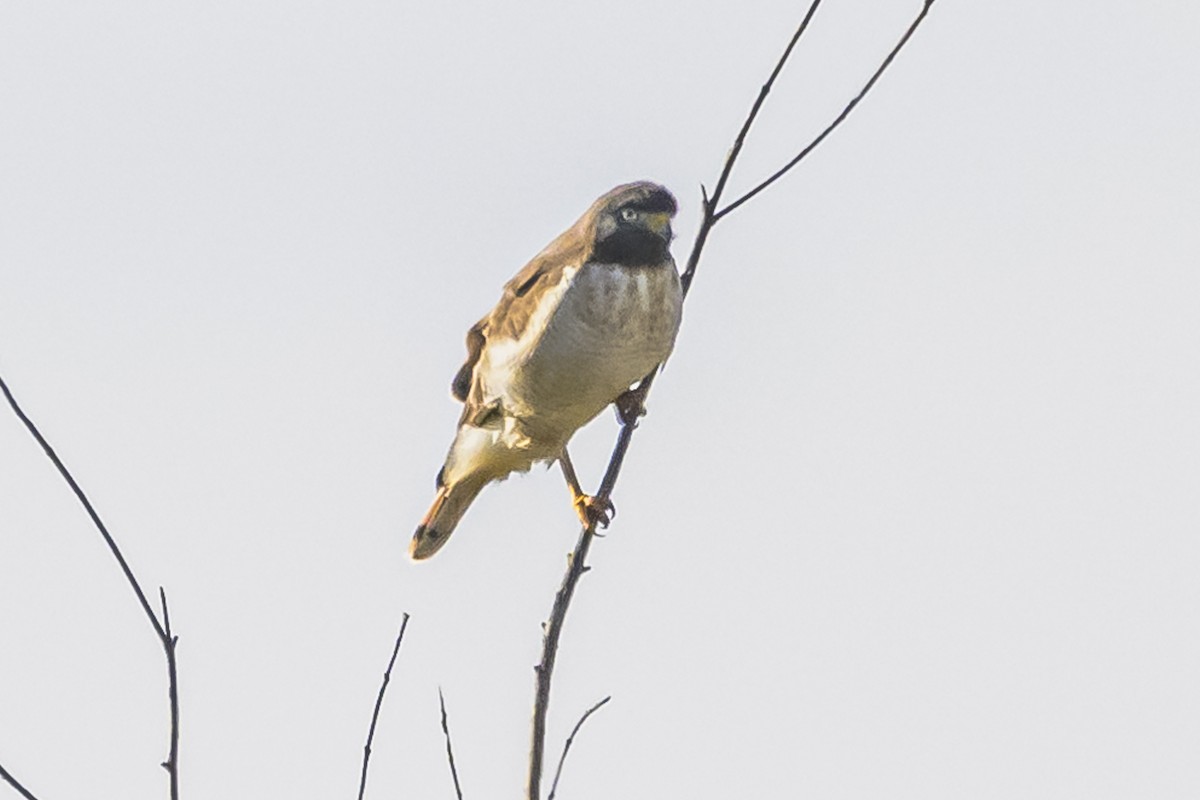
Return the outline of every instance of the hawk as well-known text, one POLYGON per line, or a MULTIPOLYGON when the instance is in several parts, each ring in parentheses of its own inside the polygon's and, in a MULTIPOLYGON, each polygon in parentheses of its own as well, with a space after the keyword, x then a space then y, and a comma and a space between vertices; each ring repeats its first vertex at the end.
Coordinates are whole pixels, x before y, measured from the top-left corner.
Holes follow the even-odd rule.
POLYGON ((671 352, 681 320, 682 294, 678 271, 669 250, 677 204, 671 193, 661 185, 643 181, 618 186, 597 199, 578 221, 548 245, 506 284, 497 306, 466 333, 467 359, 452 382, 452 395, 464 405, 456 434, 438 478, 436 498, 413 536, 409 552, 413 561, 429 558, 444 545, 476 496, 488 483, 529 470, 536 461, 559 461, 582 520, 606 520, 608 511, 580 490, 566 448, 573 434, 663 362, 671 352))

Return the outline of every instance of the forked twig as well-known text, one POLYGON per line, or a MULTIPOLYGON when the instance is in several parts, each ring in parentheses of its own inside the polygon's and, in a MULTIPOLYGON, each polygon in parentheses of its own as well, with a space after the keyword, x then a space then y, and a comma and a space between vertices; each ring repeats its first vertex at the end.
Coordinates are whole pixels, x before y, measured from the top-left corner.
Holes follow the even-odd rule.
POLYGON ((725 216, 751 199, 787 173, 801 161, 844 121, 858 104, 872 88, 893 61, 895 57, 907 43, 925 18, 935 0, 924 0, 924 4, 920 12, 863 87, 828 126, 796 155, 777 171, 715 214, 714 222, 725 216))
POLYGON ((562 753, 558 763, 547 800, 554 800, 558 784, 567 755, 575 737, 585 722, 592 714, 611 700, 611 696, 607 696, 586 710, 578 721, 565 741, 562 753))
MULTIPOLYGON (((934 0, 924 0, 920 12, 865 85, 829 126, 780 169, 745 194, 721 209, 720 202, 729 178, 749 132, 774 83, 812 19, 822 0, 813 0, 800 24, 755 100, 733 143, 711 195, 701 186, 703 217, 681 278, 684 298, 690 289, 704 246, 713 227, 722 219, 774 183, 806 157, 835 129, 839 126, 875 84, 926 17, 934 0)), ((536 668, 535 698, 526 800, 540 800, 540 786, 544 757, 546 716, 549 704, 550 685, 563 624, 579 578, 587 571, 586 560, 595 532, 595 523, 584 526, 568 559, 568 566, 556 595, 550 616, 544 627, 542 657, 536 668)), ((655 370, 642 379, 633 393, 635 412, 622 414, 621 428, 596 498, 601 507, 610 499, 640 415, 656 374, 655 370)))
POLYGON ((165 592, 160 589, 164 620, 160 621, 119 547, 88 498, 65 465, 37 427, 21 408, 4 380, 0 376, 0 388, 15 414, 42 448, 82 505, 116 560, 151 624, 163 648, 167 661, 169 682, 168 689, 170 709, 170 743, 168 759, 161 764, 168 771, 171 800, 179 800, 178 764, 179 714, 176 656, 175 652, 178 639, 171 631, 167 611, 165 592))
POLYGON ((371 753, 371 748, 382 704, 401 645, 409 619, 409 614, 405 611, 402 618, 402 622, 387 666, 383 674, 382 682, 375 702, 365 746, 361 772, 358 800, 363 800, 364 796, 371 753))
MULTIPOLYGON (((773 86, 776 79, 789 59, 794 48, 807 29, 822 0, 813 0, 800 24, 762 87, 739 131, 729 152, 711 198, 704 192, 706 218, 710 205, 714 208, 723 192, 734 165, 742 149, 747 135, 773 86)), ((689 276, 694 270, 694 264, 689 260, 690 269, 684 272, 689 276)), ((693 246, 693 253, 698 255, 698 250, 702 248, 702 243, 699 247, 693 246)))
POLYGON ((444 697, 440 686, 438 690, 441 713, 441 724, 444 734, 446 745, 447 756, 456 792, 457 800, 463 800, 463 796, 456 768, 452 747, 447 714, 444 697))

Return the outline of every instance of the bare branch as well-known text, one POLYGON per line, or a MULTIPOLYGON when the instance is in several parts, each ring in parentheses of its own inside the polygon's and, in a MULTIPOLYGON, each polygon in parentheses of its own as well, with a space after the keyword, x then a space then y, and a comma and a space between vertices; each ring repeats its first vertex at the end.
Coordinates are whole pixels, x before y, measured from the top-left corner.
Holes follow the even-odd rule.
MULTIPOLYGON (((864 87, 829 126, 796 157, 762 183, 718 211, 720 200, 747 136, 774 83, 809 24, 822 0, 813 0, 801 22, 759 93, 742 125, 726 158, 712 195, 701 185, 703 216, 684 270, 680 277, 684 298, 688 294, 704 247, 711 231, 717 222, 764 190, 802 160, 842 122, 875 84, 927 15, 934 0, 923 0, 922 10, 864 87)), ((556 595, 549 619, 544 626, 542 658, 536 668, 535 702, 526 800, 540 800, 540 783, 544 756, 546 715, 548 710, 551 679, 563 624, 579 578, 589 569, 585 563, 595 532, 593 522, 581 531, 574 550, 568 557, 568 566, 556 595)), ((601 505, 610 500, 638 419, 644 412, 644 403, 657 372, 657 368, 639 382, 624 410, 620 410, 621 428, 596 498, 601 505)))
POLYGON ((2 778, 16 791, 26 800, 38 800, 38 798, 34 795, 14 778, 1 764, 0 766, 0 778, 2 778))
POLYGON ((558 784, 566 757, 576 735, 582 726, 592 714, 611 700, 611 696, 606 696, 587 710, 578 721, 565 741, 563 751, 559 761, 547 800, 554 800, 558 784))
MULTIPOLYGON (((595 521, 581 529, 574 551, 568 555, 568 567, 555 598, 550 617, 544 627, 542 659, 535 668, 536 679, 534 712, 527 789, 527 800, 540 800, 540 786, 544 760, 546 716, 548 711, 550 689, 559 641, 567 612, 579 578, 591 568, 586 565, 586 558, 595 537, 595 521)), ((595 499, 601 507, 609 500, 642 410, 644 398, 652 383, 654 375, 653 371, 641 381, 633 395, 637 405, 622 418, 621 431, 595 499)))
POLYGON ((718 218, 715 212, 746 138, 776 79, 786 64, 795 46, 806 30, 822 0, 813 0, 805 15, 759 93, 742 125, 726 158, 715 188, 711 196, 701 185, 703 218, 681 279, 684 295, 688 292, 702 251, 708 235, 718 218))
POLYGON ((452 749, 450 733, 448 725, 448 719, 443 694, 440 686, 438 690, 441 712, 441 725, 444 733, 446 744, 446 751, 456 793, 457 800, 463 800, 463 796, 460 785, 452 749))
POLYGON ((358 796, 358 800, 363 800, 371 754, 371 748, 378 719, 386 690, 390 681, 391 673, 397 658, 409 619, 409 614, 404 612, 402 622, 388 664, 383 675, 382 682, 376 700, 365 745, 358 796))
POLYGON ((12 409, 50 459, 82 505, 104 540, 137 598, 163 648, 168 666, 171 734, 168 760, 162 764, 169 774, 171 800, 178 800, 179 794, 177 767, 178 762, 179 716, 177 689, 177 668, 175 654, 177 638, 171 632, 168 619, 165 593, 160 589, 164 620, 159 620, 149 602, 145 593, 117 544, 88 498, 65 465, 37 427, 21 408, 4 380, 0 376, 0 388, 12 409))
MULTIPOLYGON (((595 534, 595 524, 589 524, 581 531, 574 550, 568 557, 568 567, 555 598, 550 617, 545 626, 542 657, 536 668, 535 702, 526 800, 540 800, 540 784, 544 758, 546 714, 548 710, 550 687, 562 627, 578 580, 586 570, 586 558, 595 534)), ((796 44, 806 29, 821 0, 814 0, 751 108, 726 158, 720 177, 711 196, 702 188, 704 217, 681 279, 685 299, 708 234, 716 221, 714 211, 749 131, 773 84, 796 44)), ((657 368, 641 380, 635 390, 636 410, 623 415, 621 429, 596 499, 602 504, 609 499, 614 488, 646 397, 653 383, 657 368)))
POLYGON ((792 159, 770 176, 740 197, 715 214, 714 223, 750 200, 788 172, 802 160, 842 123, 872 88, 893 61, 902 48, 906 45, 929 12, 934 0, 925 0, 922 9, 893 48, 863 87, 830 124, 792 159))

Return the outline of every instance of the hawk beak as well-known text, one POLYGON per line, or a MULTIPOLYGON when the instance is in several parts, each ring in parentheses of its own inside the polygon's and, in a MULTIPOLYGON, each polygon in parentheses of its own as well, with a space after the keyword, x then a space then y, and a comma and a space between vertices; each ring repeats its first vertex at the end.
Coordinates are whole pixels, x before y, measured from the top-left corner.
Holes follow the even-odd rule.
POLYGON ((646 227, 657 235, 669 235, 671 214, 664 212, 648 214, 646 217, 646 227))

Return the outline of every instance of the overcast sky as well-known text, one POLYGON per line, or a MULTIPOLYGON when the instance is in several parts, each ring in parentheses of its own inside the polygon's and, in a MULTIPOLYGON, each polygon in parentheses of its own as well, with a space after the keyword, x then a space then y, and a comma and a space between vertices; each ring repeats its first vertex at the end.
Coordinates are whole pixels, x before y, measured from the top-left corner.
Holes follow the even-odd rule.
MULTIPOLYGON (((1200 796, 1200 366, 1200 9, 1181 1, 937 2, 924 28, 846 125, 791 176, 717 226, 700 267, 675 353, 654 392, 614 498, 620 511, 572 605, 556 673, 548 749, 555 756, 579 713, 611 693, 575 741, 558 796, 562 798, 1192 798, 1200 796)), ((88 491, 147 588, 168 587, 179 646, 185 798, 353 798, 370 710, 403 611, 413 614, 376 737, 368 798, 452 798, 438 718, 437 686, 445 691, 463 788, 469 800, 521 796, 539 635, 577 530, 560 474, 543 470, 487 488, 444 551, 425 565, 406 561, 406 543, 428 502, 458 414, 447 388, 464 355, 463 336, 512 274, 613 184, 646 178, 671 186, 681 202, 675 257, 684 260, 697 220, 699 183, 712 182, 743 116, 805 8, 792 2, 149 3, 7 2, 0 11, 0 371, 88 491)), ((0 761, 43 800, 165 797, 166 681, 160 646, 97 533, 23 427, 0 413, 0 761)), ((752 134, 731 190, 745 189, 786 160, 843 107, 918 10, 920 0, 828 0, 752 134)), ((605 412, 572 448, 585 484, 596 485, 617 428, 605 412)))

